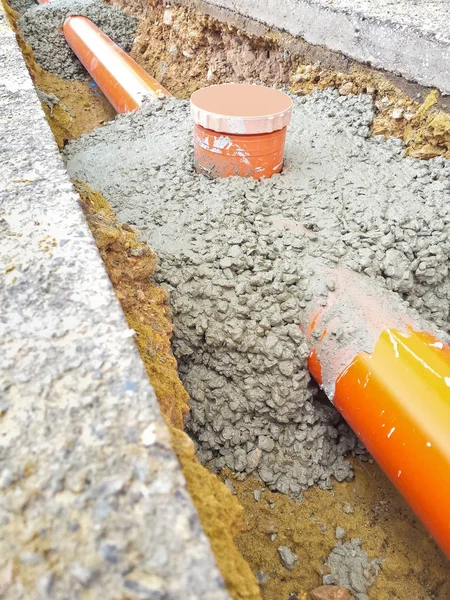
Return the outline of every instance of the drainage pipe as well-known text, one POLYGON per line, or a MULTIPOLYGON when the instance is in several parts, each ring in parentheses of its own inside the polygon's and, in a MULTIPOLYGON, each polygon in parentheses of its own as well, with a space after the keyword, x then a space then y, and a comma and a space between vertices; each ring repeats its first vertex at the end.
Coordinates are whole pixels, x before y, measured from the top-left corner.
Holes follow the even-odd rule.
POLYGON ((68 44, 118 113, 124 113, 134 111, 140 108, 142 101, 145 97, 156 97, 169 96, 170 94, 159 82, 152 77, 93 23, 84 16, 70 16, 64 21, 63 32, 68 44))
POLYGON ((332 288, 311 313, 309 325, 312 347, 308 365, 311 373, 396 487, 404 497, 450 559, 450 520, 448 511, 450 506, 450 347, 423 329, 423 323, 415 322, 394 294, 382 292, 377 285, 352 272, 341 270, 334 273, 332 288))

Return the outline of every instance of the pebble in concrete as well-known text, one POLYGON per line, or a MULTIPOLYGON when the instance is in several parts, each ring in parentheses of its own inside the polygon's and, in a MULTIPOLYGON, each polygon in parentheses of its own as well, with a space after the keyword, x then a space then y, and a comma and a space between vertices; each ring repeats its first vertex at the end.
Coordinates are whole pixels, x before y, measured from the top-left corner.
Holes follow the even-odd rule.
POLYGON ((260 182, 235 178, 211 181, 194 173, 192 162, 192 130, 187 103, 173 100, 143 107, 139 113, 118 117, 114 122, 68 145, 65 156, 71 176, 101 191, 108 198, 121 220, 134 225, 160 256, 158 279, 170 292, 175 328, 173 344, 183 382, 192 397, 187 425, 198 444, 200 460, 216 468, 227 466, 239 474, 255 473, 273 489, 294 494, 314 484, 329 488, 333 477, 341 481, 352 476, 351 466, 343 458, 350 452, 362 452, 356 440, 323 395, 319 394, 306 369, 308 346, 298 324, 312 296, 311 285, 318 278, 315 266, 318 260, 332 266, 338 264, 365 275, 397 293, 438 327, 448 327, 450 282, 447 276, 450 252, 448 232, 450 220, 450 163, 440 158, 427 162, 404 157, 401 141, 369 138, 373 109, 371 97, 346 95, 331 90, 294 100, 294 116, 288 134, 284 173, 260 182))

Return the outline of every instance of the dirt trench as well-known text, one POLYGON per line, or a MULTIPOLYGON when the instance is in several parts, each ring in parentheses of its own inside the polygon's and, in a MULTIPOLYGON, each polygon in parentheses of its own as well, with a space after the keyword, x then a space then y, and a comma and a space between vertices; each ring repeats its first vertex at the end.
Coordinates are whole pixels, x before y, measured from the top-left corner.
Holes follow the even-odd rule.
MULTIPOLYGON (((445 559, 401 498, 375 464, 355 461, 355 481, 335 485, 332 491, 312 489, 305 493, 301 502, 271 492, 252 476, 241 482, 230 472, 224 471, 215 476, 202 467, 195 458, 193 444, 183 431, 183 420, 188 408, 188 397, 178 377, 176 362, 170 350, 172 327, 167 294, 151 281, 158 258, 128 225, 119 223, 103 197, 81 183, 77 183, 82 206, 129 324, 137 332, 137 344, 167 423, 192 496, 232 598, 306 600, 328 571, 323 562, 336 542, 336 527, 342 527, 347 537, 360 537, 371 558, 383 557, 380 572, 369 592, 369 597, 378 600, 410 599, 445 600, 450 597, 450 579, 445 559), (277 549, 280 545, 292 548, 299 560, 291 572, 282 565, 277 549)), ((184 8, 164 6, 157 2, 122 2, 114 3, 142 19, 131 55, 177 97, 186 98, 199 86, 228 81, 249 81, 288 87, 295 92, 305 95, 315 88, 338 87, 344 93, 368 92, 374 96, 379 110, 373 125, 373 134, 396 135, 403 139, 411 155, 424 158, 442 155, 450 158, 450 120, 446 113, 433 108, 439 100, 435 91, 420 105, 377 72, 357 65, 340 56, 322 57, 314 47, 300 55, 286 51, 286 38, 273 31, 263 38, 253 36, 209 17, 184 8)), ((59 103, 42 95, 44 109, 59 147, 113 118, 114 112, 96 86, 89 82, 68 82, 43 71, 35 62, 31 51, 22 41, 22 48, 35 84, 43 93, 57 96, 59 103)))

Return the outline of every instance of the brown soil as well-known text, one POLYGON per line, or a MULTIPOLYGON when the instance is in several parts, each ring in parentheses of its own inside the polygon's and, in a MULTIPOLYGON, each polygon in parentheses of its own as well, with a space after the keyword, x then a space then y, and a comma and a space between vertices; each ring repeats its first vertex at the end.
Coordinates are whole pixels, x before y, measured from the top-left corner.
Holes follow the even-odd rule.
POLYGON ((336 543, 335 532, 337 525, 346 529, 345 540, 356 537, 363 539, 363 547, 371 558, 384 558, 381 569, 369 593, 370 598, 378 600, 446 600, 450 599, 450 575, 448 571, 448 562, 406 504, 376 465, 354 460, 355 478, 353 482, 336 484, 331 492, 313 488, 304 493, 303 500, 299 503, 283 495, 272 493, 253 477, 237 482, 229 472, 222 475, 231 479, 239 501, 243 505, 246 529, 237 536, 237 545, 250 564, 254 573, 261 571, 270 575, 270 580, 262 588, 263 600, 288 600, 291 595, 299 599, 310 598, 306 592, 321 584, 323 575, 329 571, 324 565, 326 558, 336 543), (287 570, 281 564, 277 549, 279 545, 289 546, 299 558, 292 572, 287 570), (256 503, 252 491, 265 488, 260 500, 256 503), (354 511, 346 515, 343 508, 354 511), (276 532, 276 540, 270 539, 276 532), (274 503, 273 509, 267 501, 274 503))
MULTIPOLYGON (((166 293, 151 281, 157 259, 151 249, 138 241, 137 234, 127 225, 119 224, 102 195, 79 185, 82 205, 111 279, 130 325, 137 332, 137 344, 167 423, 171 428, 174 447, 183 467, 189 489, 232 597, 242 599, 287 600, 293 598, 308 600, 307 592, 319 584, 326 569, 322 564, 335 543, 334 530, 339 525, 346 529, 348 537, 361 537, 370 556, 386 559, 370 593, 377 600, 448 600, 450 596, 450 576, 446 560, 376 465, 355 462, 355 482, 336 485, 333 491, 309 490, 301 503, 264 489, 261 500, 256 502, 251 491, 265 487, 253 478, 238 482, 230 472, 220 475, 232 479, 237 495, 233 497, 218 478, 204 469, 195 458, 192 442, 181 430, 189 399, 177 375, 176 362, 169 349, 172 327, 166 293), (287 545, 296 552, 299 562, 291 573, 282 567, 277 551, 278 545, 287 545), (271 578, 259 591, 252 572, 265 571, 271 578), (342 510, 347 502, 355 512, 347 514, 342 510)), ((437 93, 429 95, 422 107, 376 71, 355 65, 343 57, 323 58, 323 51, 303 44, 301 54, 295 55, 296 41, 283 34, 266 33, 262 36, 247 35, 234 26, 227 26, 212 18, 181 8, 171 8, 172 25, 163 25, 162 20, 165 8, 154 2, 118 0, 143 19, 132 55, 177 96, 185 98, 202 85, 227 81, 260 81, 272 85, 290 84, 296 93, 309 93, 313 88, 352 83, 351 92, 370 91, 379 107, 373 129, 375 134, 397 135, 405 139, 410 153, 425 158, 441 154, 450 158, 450 121, 448 115, 435 109, 437 93), (403 108, 400 120, 392 117, 393 108, 403 108)), ((68 110, 59 105, 44 109, 60 146, 115 116, 102 95, 96 94, 87 82, 67 82, 43 71, 36 64, 29 48, 21 44, 34 81, 44 92, 56 94, 68 110)))
POLYGON ((429 158, 440 155, 450 158, 450 118, 447 113, 433 108, 440 98, 435 91, 421 109, 419 103, 397 87, 382 73, 322 48, 309 45, 284 33, 270 31, 260 26, 261 35, 251 35, 236 26, 184 7, 168 7, 157 0, 115 0, 111 2, 141 19, 131 54, 135 60, 162 83, 175 96, 187 99, 198 87, 225 82, 256 82, 277 86, 287 86, 295 93, 306 94, 318 88, 351 86, 346 93, 371 93, 378 108, 373 127, 373 135, 396 136, 404 140, 410 155, 420 158, 429 158), (393 109, 403 109, 400 118, 393 117, 393 109))

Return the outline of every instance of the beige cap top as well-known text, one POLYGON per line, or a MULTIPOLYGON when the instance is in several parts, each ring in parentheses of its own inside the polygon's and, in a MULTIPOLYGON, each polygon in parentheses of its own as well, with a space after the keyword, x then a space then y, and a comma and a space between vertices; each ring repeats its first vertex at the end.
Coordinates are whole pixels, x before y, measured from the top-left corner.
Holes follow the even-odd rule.
POLYGON ((264 86, 247 84, 221 84, 200 89, 191 95, 191 114, 195 123, 204 127, 221 133, 242 134, 256 134, 267 133, 282 129, 288 125, 291 119, 292 107, 292 100, 288 95, 278 90, 264 86))

